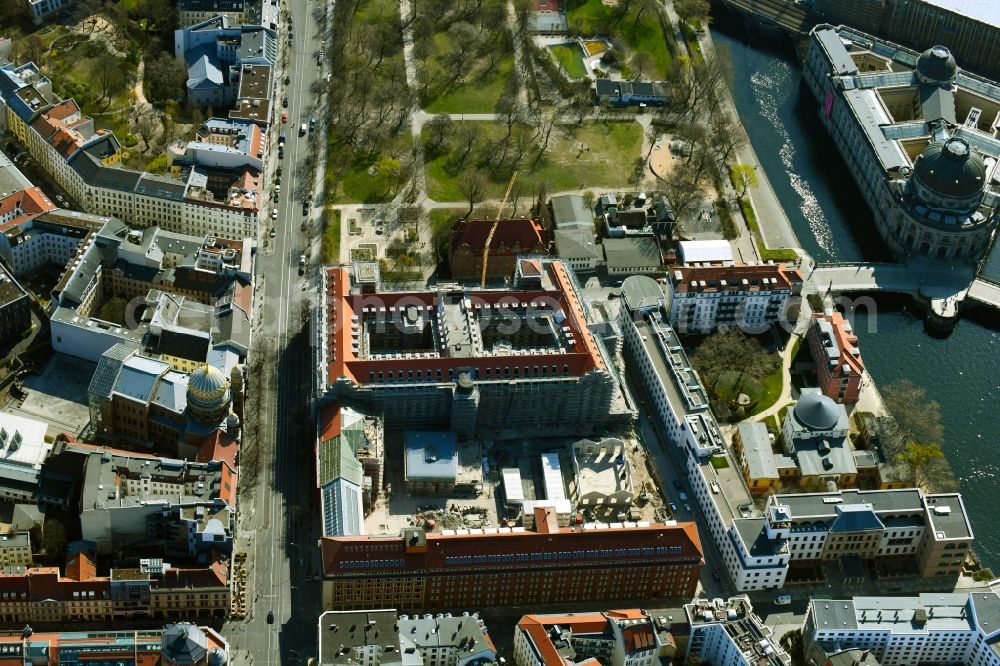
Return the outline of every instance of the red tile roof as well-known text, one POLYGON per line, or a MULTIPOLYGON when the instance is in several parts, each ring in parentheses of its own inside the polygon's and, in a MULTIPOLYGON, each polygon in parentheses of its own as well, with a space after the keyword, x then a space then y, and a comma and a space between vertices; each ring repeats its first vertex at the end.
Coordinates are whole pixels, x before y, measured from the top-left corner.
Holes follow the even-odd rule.
POLYGON ((790 289, 793 284, 802 282, 801 275, 798 269, 788 269, 784 264, 774 265, 747 265, 739 264, 731 266, 679 266, 667 272, 676 294, 694 291, 708 293, 722 291, 768 291, 774 289, 790 289), (764 278, 773 278, 777 281, 775 285, 761 283, 764 278), (703 280, 707 284, 703 287, 699 285, 703 280), (748 281, 747 285, 741 284, 744 279, 748 281), (700 283, 692 286, 692 282, 700 283), (722 281, 727 282, 723 287, 722 281))
POLYGON ((840 312, 836 311, 831 316, 820 313, 814 313, 814 327, 820 319, 825 319, 830 322, 837 344, 841 351, 837 363, 849 365, 852 372, 862 376, 864 372, 864 364, 860 355, 856 356, 849 351, 858 346, 858 339, 851 329, 850 323, 840 312))
POLYGON ((335 401, 326 405, 322 408, 320 416, 320 433, 319 442, 326 442, 340 435, 341 429, 341 414, 339 401, 335 401))
MULTIPOLYGON (((537 245, 548 246, 548 236, 546 231, 537 219, 522 219, 503 219, 499 221, 491 243, 491 249, 518 247, 529 251, 537 245)), ((452 250, 456 249, 466 244, 474 252, 482 252, 494 220, 458 220, 452 228, 452 250)))
POLYGON ((0 232, 4 232, 38 215, 57 208, 36 185, 17 192, 12 193, 0 199, 0 218, 19 211, 15 216, 0 225, 0 232))
POLYGON ((220 461, 225 462, 233 469, 237 469, 236 460, 239 448, 237 440, 221 430, 217 430, 204 438, 197 454, 196 461, 200 463, 206 463, 212 461, 220 461))

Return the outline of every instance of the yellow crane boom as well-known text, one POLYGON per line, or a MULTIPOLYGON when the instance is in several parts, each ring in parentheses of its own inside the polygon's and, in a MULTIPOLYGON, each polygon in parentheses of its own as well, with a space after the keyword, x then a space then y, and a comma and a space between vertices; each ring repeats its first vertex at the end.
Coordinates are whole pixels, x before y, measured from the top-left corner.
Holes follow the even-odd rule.
POLYGON ((496 230, 518 174, 518 172, 514 171, 508 184, 505 194, 501 203, 495 220, 489 232, 483 249, 481 281, 481 287, 485 288, 487 274, 489 254, 489 250, 496 230))

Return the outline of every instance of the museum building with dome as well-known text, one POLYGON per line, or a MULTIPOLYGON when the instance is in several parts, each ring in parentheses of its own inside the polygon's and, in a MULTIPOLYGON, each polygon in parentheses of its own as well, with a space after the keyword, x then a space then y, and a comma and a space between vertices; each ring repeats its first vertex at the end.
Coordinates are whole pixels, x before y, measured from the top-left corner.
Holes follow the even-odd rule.
POLYGON ((848 28, 822 24, 812 30, 802 78, 819 102, 819 117, 833 139, 872 212, 880 236, 898 257, 927 257, 974 264, 989 247, 997 225, 1000 200, 1000 88, 996 83, 962 70, 947 47, 938 45, 918 53, 848 28))

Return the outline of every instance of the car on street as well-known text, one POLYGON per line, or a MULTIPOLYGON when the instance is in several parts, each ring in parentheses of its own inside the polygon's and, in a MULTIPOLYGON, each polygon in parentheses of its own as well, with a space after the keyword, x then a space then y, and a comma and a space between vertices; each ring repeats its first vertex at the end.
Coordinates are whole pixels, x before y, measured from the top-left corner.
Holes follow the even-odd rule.
POLYGON ((270 238, 274 238, 276 235, 276 228, 274 227, 272 227, 269 232, 269 236, 270 238))
POLYGON ((269 610, 267 616, 266 620, 268 624, 273 624, 274 622, 274 615, 273 610, 269 610))
POLYGON ((282 167, 280 166, 279 165, 276 169, 276 174, 277 176, 281 176, 282 174, 282 167))
POLYGON ((299 275, 303 275, 305 271, 305 256, 303 253, 299 258, 299 265, 298 269, 299 275))
POLYGON ((775 597, 774 601, 774 605, 779 606, 785 606, 791 604, 792 599, 790 595, 785 594, 775 597))
POLYGON ((314 115, 310 119, 309 127, 310 131, 312 131, 316 128, 317 119, 314 115))
POLYGON ((685 503, 684 506, 685 510, 689 512, 689 513, 693 511, 693 510, 690 504, 689 503, 685 503))
POLYGON ((688 497, 684 491, 679 491, 678 493, 678 497, 679 497, 681 501, 686 503, 688 499, 688 497))
POLYGON ((288 119, 288 115, 286 111, 283 111, 281 115, 281 121, 283 124, 287 123, 288 119))
POLYGON ((673 483, 674 488, 678 490, 682 490, 683 486, 681 481, 678 479, 674 479, 672 483, 673 483))
POLYGON ((670 501, 669 506, 669 507, 672 513, 677 514, 675 513, 679 510, 676 504, 670 501))
POLYGON ((303 136, 307 133, 308 129, 307 124, 303 122, 300 126, 299 131, 299 136, 303 136))
POLYGON ((287 74, 284 80, 285 85, 289 85, 291 80, 291 77, 288 75, 287 74))
POLYGON ((276 190, 274 193, 273 198, 274 203, 278 203, 280 200, 280 192, 276 190))
POLYGON ((273 220, 277 220, 278 215, 278 211, 276 207, 272 209, 271 218, 273 220))
POLYGON ((283 108, 287 108, 289 105, 289 101, 287 96, 283 98, 283 100, 282 104, 283 108))

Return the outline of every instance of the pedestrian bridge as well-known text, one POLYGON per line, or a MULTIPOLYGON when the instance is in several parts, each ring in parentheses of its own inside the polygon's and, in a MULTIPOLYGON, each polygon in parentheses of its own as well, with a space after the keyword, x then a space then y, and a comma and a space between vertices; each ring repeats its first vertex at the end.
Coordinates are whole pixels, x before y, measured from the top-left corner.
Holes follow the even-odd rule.
POLYGON ((1000 284, 981 277, 975 277, 974 268, 930 260, 913 260, 906 263, 881 263, 873 262, 816 264, 806 281, 805 291, 823 294, 882 292, 909 294, 926 307, 938 324, 953 325, 963 304, 969 301, 1000 311, 1000 284))
POLYGON ((763 25, 777 27, 795 35, 808 33, 814 22, 808 21, 805 9, 793 0, 722 0, 723 4, 748 14, 756 19, 763 25))

